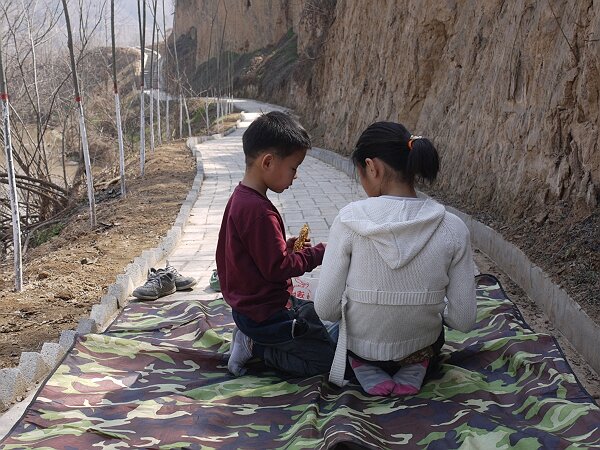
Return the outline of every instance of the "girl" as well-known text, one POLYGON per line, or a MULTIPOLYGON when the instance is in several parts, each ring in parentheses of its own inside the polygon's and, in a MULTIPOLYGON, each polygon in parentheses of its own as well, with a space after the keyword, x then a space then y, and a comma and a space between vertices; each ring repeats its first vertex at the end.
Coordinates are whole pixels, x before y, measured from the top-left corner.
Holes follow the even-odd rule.
POLYGON ((420 136, 412 136, 402 124, 387 122, 377 122, 368 127, 360 137, 351 158, 357 170, 360 182, 369 198, 351 203, 340 211, 331 228, 315 298, 315 309, 322 320, 340 321, 339 337, 329 380, 342 387, 347 358, 363 390, 372 395, 413 395, 419 391, 431 358, 437 355, 443 343, 443 323, 466 333, 474 325, 476 316, 474 269, 468 229, 462 221, 434 200, 418 198, 414 186, 416 177, 433 182, 439 170, 438 154, 432 142, 420 136))

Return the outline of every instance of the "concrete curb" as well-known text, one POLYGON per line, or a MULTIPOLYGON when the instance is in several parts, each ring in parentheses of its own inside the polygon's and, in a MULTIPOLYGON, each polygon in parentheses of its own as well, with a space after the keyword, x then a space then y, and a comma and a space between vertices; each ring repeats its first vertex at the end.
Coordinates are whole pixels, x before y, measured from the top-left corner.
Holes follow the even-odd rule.
POLYGON ((19 401, 27 392, 31 390, 51 372, 62 359, 65 354, 73 345, 78 335, 82 335, 104 331, 124 306, 128 304, 130 295, 135 287, 142 284, 146 279, 148 269, 164 259, 173 251, 179 242, 190 216, 192 207, 199 195, 204 177, 204 170, 201 153, 198 145, 208 140, 219 139, 235 131, 240 123, 239 119, 235 126, 231 127, 221 134, 211 136, 190 138, 185 142, 188 148, 196 159, 197 171, 190 190, 182 205, 173 225, 160 242, 157 247, 146 250, 124 269, 124 273, 117 275, 114 283, 108 286, 106 294, 100 299, 100 303, 92 306, 90 316, 79 320, 76 330, 66 330, 62 332, 58 342, 47 342, 43 344, 41 352, 22 352, 18 368, 0 369, 0 413, 6 411, 15 401, 19 401))
MULTIPOLYGON (((505 240, 501 234, 470 216, 448 205, 447 210, 461 218, 469 228, 472 243, 489 257, 546 313, 558 331, 563 334, 596 372, 600 373, 600 352, 595 348, 600 339, 600 328, 563 289, 553 283, 548 275, 539 267, 531 262, 524 252, 511 243, 505 240)), ((331 151, 319 148, 310 149, 308 154, 337 168, 351 177, 355 176, 353 166, 349 159, 331 151)))

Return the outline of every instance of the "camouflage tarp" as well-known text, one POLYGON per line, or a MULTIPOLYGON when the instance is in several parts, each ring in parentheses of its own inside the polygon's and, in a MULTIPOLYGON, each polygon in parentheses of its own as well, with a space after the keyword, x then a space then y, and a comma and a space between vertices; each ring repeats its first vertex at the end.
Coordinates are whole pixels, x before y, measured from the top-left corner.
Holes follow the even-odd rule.
POLYGON ((277 448, 308 449, 332 448, 343 441, 374 449, 397 448, 500 448, 555 449, 600 446, 600 409, 578 383, 553 338, 530 330, 493 276, 478 277, 478 326, 471 334, 448 331, 441 374, 424 385, 420 395, 402 398, 366 397, 355 383, 341 389, 331 385, 321 376, 306 379, 280 378, 256 362, 247 375, 237 379, 228 374, 223 357, 231 339, 232 321, 228 307, 216 296, 192 301, 170 301, 167 297, 156 302, 130 304, 105 334, 92 334, 81 338, 38 395, 22 419, 3 443, 4 448, 90 449, 99 448, 273 449, 277 448))

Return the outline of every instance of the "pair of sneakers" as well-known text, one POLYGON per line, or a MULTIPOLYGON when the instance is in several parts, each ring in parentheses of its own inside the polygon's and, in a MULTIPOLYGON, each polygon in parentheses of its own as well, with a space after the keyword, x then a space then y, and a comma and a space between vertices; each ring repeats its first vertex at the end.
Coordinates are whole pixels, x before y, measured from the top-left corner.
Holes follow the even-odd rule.
POLYGON ((155 300, 166 295, 172 294, 176 291, 186 290, 192 288, 198 281, 192 277, 183 276, 172 266, 167 264, 165 269, 159 269, 151 268, 148 272, 146 283, 133 291, 132 295, 138 299, 143 300, 155 300))

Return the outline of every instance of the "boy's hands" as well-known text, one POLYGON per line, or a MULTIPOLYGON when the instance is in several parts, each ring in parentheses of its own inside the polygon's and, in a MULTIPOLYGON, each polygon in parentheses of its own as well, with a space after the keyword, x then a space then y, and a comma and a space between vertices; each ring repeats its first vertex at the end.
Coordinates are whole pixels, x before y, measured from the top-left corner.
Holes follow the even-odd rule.
MULTIPOLYGON (((288 251, 289 252, 293 252, 294 246, 298 238, 299 237, 293 237, 289 238, 286 242, 286 247, 288 251)), ((303 248, 309 248, 312 246, 310 238, 306 238, 303 248)))

